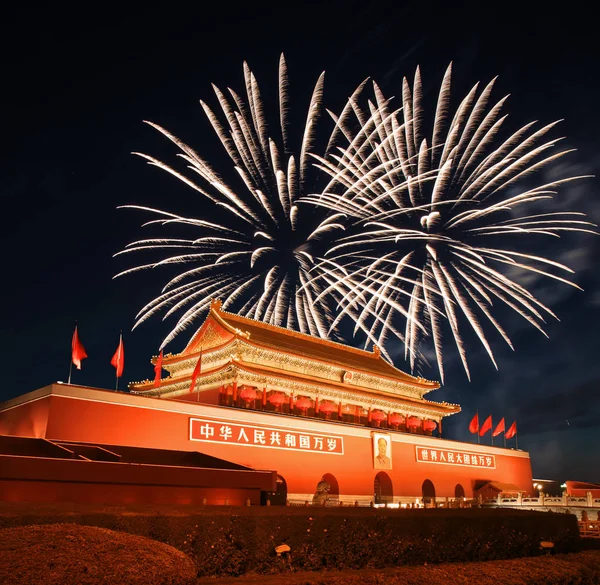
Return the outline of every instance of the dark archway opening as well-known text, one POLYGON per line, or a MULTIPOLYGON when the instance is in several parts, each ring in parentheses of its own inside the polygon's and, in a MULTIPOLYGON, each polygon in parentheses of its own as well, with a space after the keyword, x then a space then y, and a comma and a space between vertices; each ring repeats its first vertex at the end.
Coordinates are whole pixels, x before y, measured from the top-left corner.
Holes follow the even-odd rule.
POLYGON ((435 500, 436 496, 434 484, 428 479, 423 482, 422 487, 422 493, 423 503, 426 505, 433 503, 435 500))
POLYGON ((375 476, 374 483, 374 501, 376 504, 393 502, 393 484, 388 474, 384 472, 380 472, 375 476))
POLYGON ((459 499, 460 498, 464 498, 465 496, 465 492, 463 487, 461 484, 457 484, 455 488, 455 498, 459 499))
POLYGON ((312 501, 313 505, 327 505, 333 503, 337 503, 339 500, 339 485, 337 479, 331 474, 328 473, 323 475, 320 481, 318 482, 314 496, 312 501))

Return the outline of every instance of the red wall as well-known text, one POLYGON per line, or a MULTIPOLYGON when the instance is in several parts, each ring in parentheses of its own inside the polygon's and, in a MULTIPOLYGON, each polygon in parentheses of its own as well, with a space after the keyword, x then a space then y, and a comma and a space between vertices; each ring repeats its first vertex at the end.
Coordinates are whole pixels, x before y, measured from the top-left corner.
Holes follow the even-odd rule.
MULTIPOLYGON (((85 391, 71 387, 59 387, 64 393, 79 394, 75 399, 53 394, 49 413, 46 402, 39 401, 12 410, 12 421, 20 408, 22 417, 37 421, 48 416, 45 438, 60 440, 181 450, 194 450, 258 469, 275 469, 286 481, 289 493, 312 494, 323 474, 330 473, 337 479, 341 494, 372 497, 374 477, 379 472, 373 468, 371 429, 317 421, 200 404, 195 405, 128 395, 117 395, 111 392, 85 391), (336 455, 282 450, 249 446, 189 441, 190 421, 194 417, 231 417, 231 422, 239 422, 238 417, 255 424, 343 436, 345 455, 336 455), (114 400, 128 403, 124 404, 110 403, 114 400)), ((516 485, 527 493, 532 493, 531 465, 527 454, 506 449, 487 447, 407 434, 390 432, 393 442, 392 462, 393 470, 386 472, 392 480, 394 496, 421 497, 423 480, 429 479, 434 483, 437 497, 454 497, 456 484, 462 484, 466 497, 472 497, 475 482, 495 480, 516 485), (496 469, 486 469, 438 464, 416 463, 415 458, 415 444, 445 449, 462 449, 496 456, 496 469)), ((10 428, 19 430, 19 435, 32 436, 22 432, 32 426, 22 422, 10 428)), ((4 413, 0 411, 0 429, 6 428, 4 413)))
POLYGON ((202 504, 205 497, 208 504, 216 504, 245 505, 248 498, 253 505, 259 505, 261 490, 273 490, 273 482, 269 474, 229 470, 213 470, 74 460, 66 460, 0 455, 0 501, 20 501, 53 502, 58 501, 125 504, 134 503, 202 504))
POLYGON ((46 396, 37 400, 6 410, 0 411, 0 434, 7 435, 41 438, 46 436, 46 428, 51 400, 51 396, 46 396))

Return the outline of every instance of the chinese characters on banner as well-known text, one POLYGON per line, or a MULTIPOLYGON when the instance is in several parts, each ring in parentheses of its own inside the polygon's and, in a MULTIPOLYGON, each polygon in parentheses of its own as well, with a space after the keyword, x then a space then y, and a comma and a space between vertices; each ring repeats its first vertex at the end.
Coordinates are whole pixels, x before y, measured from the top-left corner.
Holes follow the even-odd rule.
POLYGON ((416 446, 416 461, 426 463, 436 463, 484 468, 495 468, 495 456, 478 454, 468 452, 416 446))
POLYGON ((190 423, 190 440, 217 443, 223 443, 290 450, 335 454, 344 454, 342 437, 315 434, 306 432, 300 432, 243 424, 234 424, 227 422, 191 418, 190 423))

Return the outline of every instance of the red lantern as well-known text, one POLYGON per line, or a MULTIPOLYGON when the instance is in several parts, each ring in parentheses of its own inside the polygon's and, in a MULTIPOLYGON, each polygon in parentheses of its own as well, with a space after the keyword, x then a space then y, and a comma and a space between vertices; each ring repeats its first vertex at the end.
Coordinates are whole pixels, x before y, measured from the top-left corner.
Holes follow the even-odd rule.
POLYGON ((296 401, 296 407, 300 409, 303 413, 304 412, 312 406, 312 400, 306 397, 299 397, 296 401))
POLYGON ((437 427, 437 423, 434 421, 430 420, 426 420, 423 424, 423 429, 428 432, 433 432, 437 427))
POLYGON ((406 424, 409 428, 413 428, 414 429, 420 426, 421 422, 419 418, 415 416, 410 416, 407 420, 406 424))
POLYGON ((322 401, 320 404, 320 411, 324 412, 326 414, 326 418, 329 418, 330 414, 335 411, 337 407, 333 402, 327 401, 322 401))
POLYGON ((257 393, 255 388, 247 386, 244 386, 240 393, 240 396, 244 401, 249 402, 256 399, 257 397, 257 393))
POLYGON ((397 413, 393 413, 390 417, 390 423, 393 425, 398 425, 404 423, 404 419, 405 420, 403 415, 397 413))
POLYGON ((279 393, 273 393, 268 397, 268 401, 273 405, 277 407, 281 406, 285 401, 285 397, 283 394, 279 393))
POLYGON ((386 414, 383 411, 379 410, 375 410, 371 412, 371 419, 376 421, 377 426, 379 426, 381 422, 382 421, 386 418, 386 414))

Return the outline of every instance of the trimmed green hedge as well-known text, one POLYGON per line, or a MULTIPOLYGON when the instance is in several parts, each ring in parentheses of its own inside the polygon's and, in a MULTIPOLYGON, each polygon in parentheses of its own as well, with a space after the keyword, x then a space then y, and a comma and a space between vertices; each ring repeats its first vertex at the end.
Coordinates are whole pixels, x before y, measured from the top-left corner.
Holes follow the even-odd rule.
POLYGON ((189 555, 195 562, 200 575, 240 575, 250 572, 266 574, 279 572, 376 568, 433 563, 506 559, 540 554, 540 541, 554 541, 556 553, 578 550, 579 544, 577 521, 573 515, 503 509, 468 509, 402 510, 335 508, 229 508, 219 507, 195 508, 173 507, 120 509, 59 506, 33 509, 10 515, 10 505, 5 504, 0 507, 0 527, 31 524, 70 522, 107 528, 145 536, 172 545, 189 555), (284 543, 291 547, 290 555, 277 556, 273 548, 284 543))

